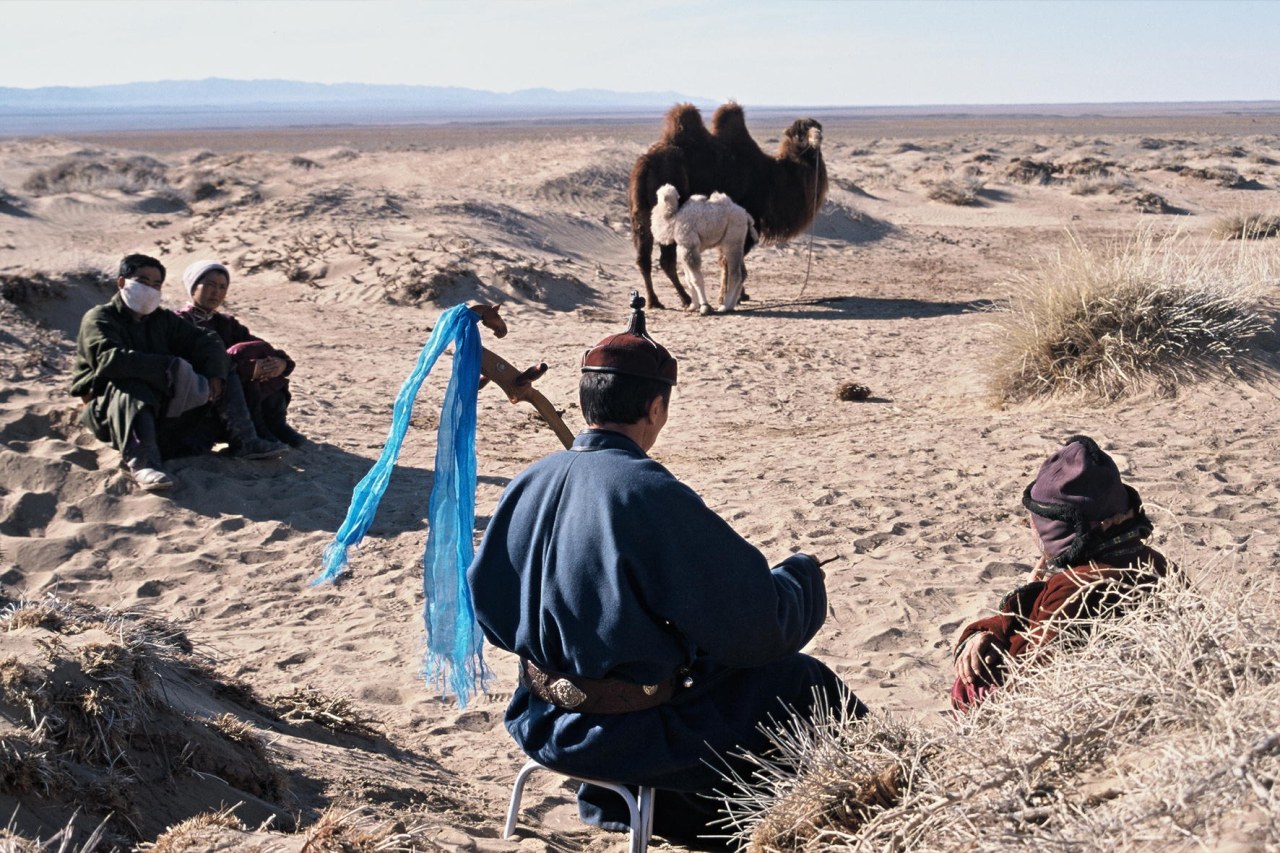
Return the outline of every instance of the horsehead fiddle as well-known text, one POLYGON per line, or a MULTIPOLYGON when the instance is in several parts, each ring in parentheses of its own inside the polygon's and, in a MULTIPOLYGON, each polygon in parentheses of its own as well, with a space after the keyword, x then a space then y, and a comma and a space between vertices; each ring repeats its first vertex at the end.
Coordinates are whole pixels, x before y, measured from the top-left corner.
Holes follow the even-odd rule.
MULTIPOLYGON (((511 405, 526 402, 532 405, 542 418, 555 433, 566 449, 572 447, 574 436, 555 407, 532 383, 548 370, 547 363, 538 363, 523 371, 519 371, 499 356, 482 345, 480 372, 480 388, 491 381, 506 394, 511 405)), ((496 337, 503 338, 507 333, 506 323, 499 313, 500 303, 495 305, 481 304, 468 305, 469 310, 479 315, 482 324, 493 332, 496 337)))

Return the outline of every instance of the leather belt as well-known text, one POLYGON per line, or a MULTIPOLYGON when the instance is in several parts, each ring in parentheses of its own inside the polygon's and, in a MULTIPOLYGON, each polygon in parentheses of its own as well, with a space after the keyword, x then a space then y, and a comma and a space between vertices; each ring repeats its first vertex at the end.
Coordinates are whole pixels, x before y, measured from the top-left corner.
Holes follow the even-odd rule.
POLYGON ((521 659, 520 680, 539 698, 560 708, 581 713, 618 714, 647 710, 665 704, 674 694, 678 680, 675 675, 656 684, 643 685, 621 679, 592 679, 544 670, 526 659, 521 659))

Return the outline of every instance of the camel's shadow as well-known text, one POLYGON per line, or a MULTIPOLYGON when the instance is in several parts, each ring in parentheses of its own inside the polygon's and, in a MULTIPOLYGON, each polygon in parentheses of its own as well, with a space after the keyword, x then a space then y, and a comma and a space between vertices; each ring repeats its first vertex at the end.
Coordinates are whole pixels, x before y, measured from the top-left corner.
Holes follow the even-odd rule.
POLYGON ((987 299, 947 302, 937 302, 915 299, 845 296, 816 298, 811 300, 798 300, 739 304, 737 313, 753 316, 794 319, 868 320, 922 319, 989 311, 994 308, 995 302, 987 299))

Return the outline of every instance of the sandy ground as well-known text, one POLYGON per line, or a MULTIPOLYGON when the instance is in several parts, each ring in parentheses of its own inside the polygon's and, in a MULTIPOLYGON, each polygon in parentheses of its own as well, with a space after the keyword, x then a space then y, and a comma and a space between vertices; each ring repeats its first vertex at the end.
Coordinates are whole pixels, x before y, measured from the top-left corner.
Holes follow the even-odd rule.
MULTIPOLYGON (((577 430, 576 365, 584 347, 625 325, 627 292, 640 283, 631 254, 625 197, 628 168, 658 130, 657 116, 648 127, 478 127, 378 133, 345 130, 0 140, 0 273, 10 281, 0 340, 0 580, 8 597, 47 597, 147 611, 175 622, 228 673, 266 697, 309 686, 347 699, 383 733, 375 739, 280 735, 272 749, 299 791, 285 809, 307 818, 331 804, 430 828, 424 837, 445 849, 517 849, 499 838, 505 799, 520 757, 500 722, 516 673, 512 658, 489 651, 493 688, 464 711, 428 692, 419 675, 423 637, 420 561, 443 375, 427 381, 392 485, 350 576, 338 586, 309 587, 356 483, 380 452, 394 396, 441 309, 463 301, 501 301, 511 335, 485 343, 514 364, 549 363, 539 386, 577 430), (181 270, 195 258, 220 258, 234 271, 228 308, 297 361, 293 421, 315 444, 272 463, 204 457, 172 463, 180 484, 167 498, 139 493, 117 468, 118 455, 78 428, 66 385, 78 316, 101 297, 79 274, 111 268, 129 250, 159 255, 170 268, 167 305, 182 305, 181 270), (110 164, 146 156, 149 177, 122 188, 89 184, 84 164, 110 164), (81 177, 39 192, 28 181, 63 162, 81 177), (15 286, 42 273, 47 285, 15 286)), ((1204 239, 1221 215, 1280 212, 1280 118, 1154 118, 829 121, 824 148, 833 186, 810 241, 758 249, 748 257, 750 302, 731 317, 652 311, 649 331, 682 360, 672 417, 653 454, 772 558, 797 550, 844 558, 829 565, 830 618, 808 650, 829 662, 870 706, 930 722, 945 710, 951 638, 1030 568, 1032 556, 1018 501, 1023 487, 1058 440, 1080 431, 1097 437, 1144 496, 1158 528, 1156 544, 1184 565, 1211 566, 1227 558, 1273 572, 1280 543, 1277 385, 1222 380, 1182 389, 1173 399, 1146 392, 1105 407, 1064 400, 999 409, 985 391, 993 306, 1008 292, 1007 279, 1075 232, 1088 242, 1153 224, 1204 239), (973 206, 929 201, 930 185, 969 170, 984 184, 973 206), (1047 184, 1009 178, 1015 157, 1064 166, 1047 184), (870 386, 871 400, 841 403, 833 391, 849 380, 870 386)), ((560 445, 533 413, 488 388, 480 394, 478 529, 514 474, 560 445)), ((625 839, 580 828, 566 785, 537 776, 526 797, 520 849, 624 849, 625 839)), ((758 142, 771 149, 786 121, 751 123, 758 142)))

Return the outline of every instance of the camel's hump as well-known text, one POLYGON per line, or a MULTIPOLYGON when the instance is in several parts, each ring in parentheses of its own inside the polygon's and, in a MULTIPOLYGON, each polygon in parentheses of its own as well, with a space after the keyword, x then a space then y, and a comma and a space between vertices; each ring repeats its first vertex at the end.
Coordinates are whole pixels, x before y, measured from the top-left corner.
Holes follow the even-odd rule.
POLYGON ((751 136, 747 128, 745 120, 745 114, 741 106, 735 102, 730 102, 719 107, 713 115, 711 132, 715 139, 734 148, 748 147, 759 151, 758 145, 751 136))
POLYGON ((672 107, 666 115, 662 141, 671 145, 679 146, 709 142, 710 134, 705 126, 700 112, 697 107, 690 103, 681 103, 672 107))

